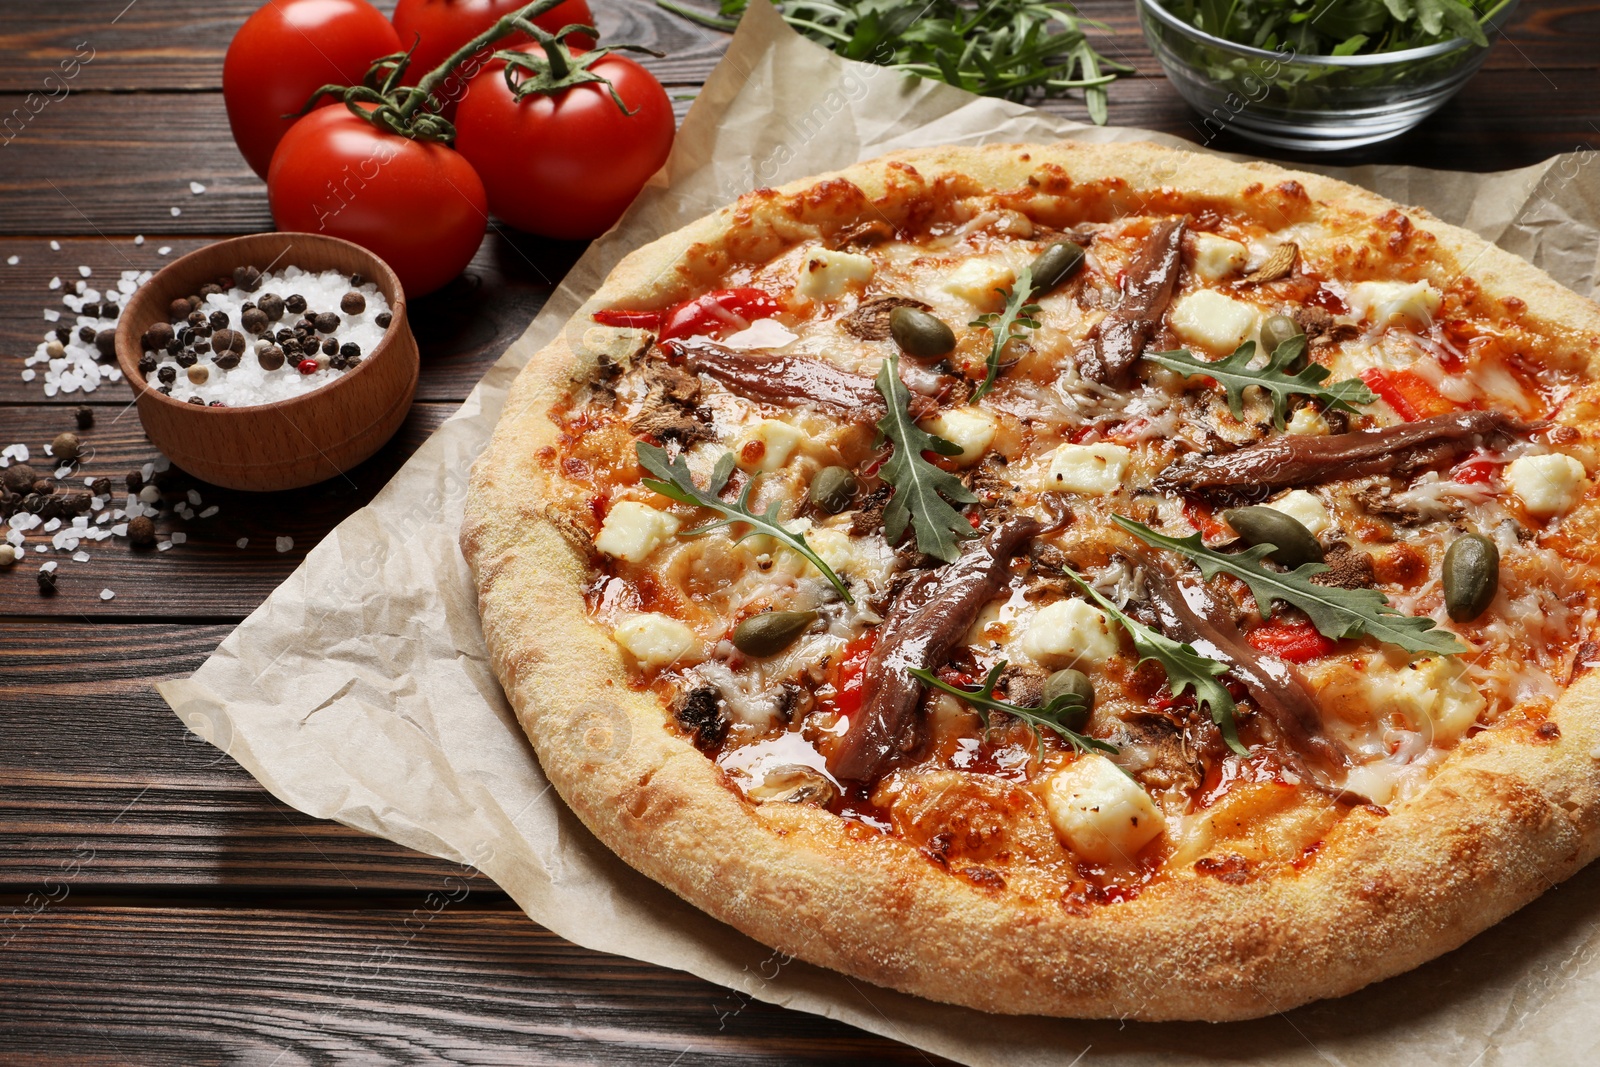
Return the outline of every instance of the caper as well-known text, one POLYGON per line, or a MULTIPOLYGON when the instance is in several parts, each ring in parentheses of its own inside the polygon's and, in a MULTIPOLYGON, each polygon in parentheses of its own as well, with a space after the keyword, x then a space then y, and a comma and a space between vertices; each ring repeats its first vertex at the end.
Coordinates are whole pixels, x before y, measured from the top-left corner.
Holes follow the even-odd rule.
POLYGON ((1266 319, 1260 329, 1261 347, 1269 357, 1283 344, 1298 337, 1303 337, 1304 331, 1291 317, 1281 314, 1274 314, 1266 319))
POLYGON ((1049 246, 1035 258, 1030 268, 1034 297, 1050 291, 1073 275, 1081 267, 1085 257, 1085 248, 1069 240, 1063 240, 1049 246))
POLYGON ((956 345, 956 338, 950 327, 937 317, 916 308, 902 306, 894 309, 890 316, 890 333, 897 345, 910 356, 925 359, 936 359, 949 353, 956 345))
POLYGON ((1474 620, 1485 611, 1496 595, 1499 576, 1499 553, 1494 541, 1480 534, 1466 534, 1455 540, 1445 553, 1442 569, 1442 582, 1447 610, 1451 619, 1462 623, 1474 620))
POLYGON ((1092 683, 1084 673, 1075 669, 1064 669, 1053 672, 1045 681, 1042 694, 1045 707, 1059 697, 1077 697, 1081 702, 1081 708, 1069 708, 1062 716, 1062 721, 1069 729, 1080 730, 1087 724, 1094 704, 1095 695, 1092 683))
POLYGON ((1251 546, 1270 544, 1276 547, 1267 557, 1292 570, 1309 562, 1321 562, 1325 555, 1323 547, 1305 526, 1290 516, 1269 507, 1261 506, 1249 506, 1223 512, 1223 519, 1251 546))
POLYGON ((732 640, 736 648, 747 655, 755 657, 764 657, 776 654, 791 645, 818 617, 816 611, 785 611, 759 614, 743 621, 735 629, 732 640))
POLYGON ((830 466, 822 469, 812 478, 808 493, 810 501, 820 509, 835 514, 849 507, 858 489, 857 480, 850 470, 841 466, 830 466))

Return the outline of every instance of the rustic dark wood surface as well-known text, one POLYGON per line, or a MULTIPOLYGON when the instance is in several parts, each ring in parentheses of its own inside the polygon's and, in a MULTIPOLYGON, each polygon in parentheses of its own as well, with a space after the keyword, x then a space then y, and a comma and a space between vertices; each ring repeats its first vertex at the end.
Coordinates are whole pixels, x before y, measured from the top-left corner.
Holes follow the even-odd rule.
MULTIPOLYGON (((393 443, 338 484, 258 497, 193 484, 217 515, 183 524, 190 540, 165 552, 135 552, 119 539, 86 545, 88 562, 62 561, 59 595, 38 596, 33 558, 0 575, 0 1058, 8 1063, 449 1062, 740 1063, 931 1062, 919 1052, 840 1024, 751 1002, 730 1013, 728 992, 687 976, 578 948, 533 925, 486 879, 437 912, 425 904, 457 868, 285 807, 240 768, 185 730, 152 689, 153 682, 190 673, 336 523, 375 494, 524 327, 583 248, 492 231, 462 280, 412 307, 424 363, 416 410, 393 443)), ((49 398, 18 374, 43 332, 51 277, 72 285, 82 263, 101 281, 124 269, 151 269, 216 237, 271 228, 263 187, 232 147, 219 92, 221 56, 257 0, 0 0, 0 116, 24 107, 62 57, 86 43, 94 54, 63 96, 0 136, 0 446, 25 441, 34 451, 71 424, 80 397, 49 398)), ((1469 87, 1419 132, 1326 163, 1395 162, 1475 171, 1519 166, 1600 141, 1600 3, 1529 1, 1469 87)), ((1118 31, 1103 47, 1138 69, 1111 89, 1111 120, 1197 139, 1198 121, 1160 76, 1124 0, 1088 0, 1079 6, 1118 31)), ((592 0, 605 30, 668 53, 650 63, 683 114, 725 40, 637 0, 592 0)), ((117 477, 155 457, 119 384, 87 398, 97 414, 84 473, 117 477)), ((1049 109, 1082 119, 1082 104, 1064 100, 1049 109)), ((1250 151, 1230 137, 1217 147, 1250 151)))

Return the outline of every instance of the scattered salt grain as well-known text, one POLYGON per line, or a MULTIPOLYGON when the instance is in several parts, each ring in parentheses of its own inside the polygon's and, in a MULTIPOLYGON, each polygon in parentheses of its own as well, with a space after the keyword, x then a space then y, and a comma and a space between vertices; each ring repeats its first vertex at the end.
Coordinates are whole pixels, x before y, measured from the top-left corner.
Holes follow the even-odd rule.
POLYGON ((189 187, 192 194, 197 195, 203 194, 206 190, 206 186, 197 181, 190 181, 189 187))
POLYGON ((170 212, 173 217, 181 216, 182 212, 180 208, 176 206, 170 207, 170 212))
POLYGON ((166 256, 170 254, 172 250, 171 246, 160 246, 157 250, 157 255, 166 256))
POLYGON ((92 271, 90 267, 86 265, 81 265, 77 268, 79 273, 82 278, 87 278, 92 275, 92 271))
POLYGON ((137 235, 134 239, 134 244, 137 246, 143 246, 145 242, 145 239, 143 235, 137 235))
POLYGON ((36 379, 36 372, 30 368, 22 371, 20 377, 25 382, 30 382, 36 379))
POLYGON ((236 542, 236 546, 240 549, 245 549, 249 543, 249 537, 241 537, 236 542))
POLYGON ((277 552, 285 553, 291 550, 294 544, 294 539, 289 536, 278 536, 275 543, 277 552))
POLYGON ((156 547, 158 551, 164 552, 168 550, 173 546, 173 542, 170 540, 159 541, 156 547))
POLYGON ((209 518, 217 514, 220 509, 218 505, 212 505, 207 507, 199 513, 199 517, 203 519, 209 518))
MULTIPOLYGON (((52 560, 45 563, 39 568, 41 573, 46 573, 55 571, 58 567, 58 561, 52 560)), ((40 546, 41 550, 44 546, 40 546)))
POLYGON ((54 474, 57 480, 63 480, 71 476, 72 470, 70 463, 59 467, 55 470, 54 474))
POLYGON ((37 544, 34 550, 37 554, 43 554, 50 550, 50 546, 43 544, 37 544))
POLYGON ((187 498, 190 505, 197 506, 202 503, 202 495, 196 490, 191 488, 187 492, 187 498))
POLYGON ((44 320, 51 322, 56 322, 60 320, 60 312, 53 309, 46 309, 43 313, 44 320))
POLYGON ((61 246, 58 240, 51 240, 49 244, 50 244, 50 248, 54 251, 61 251, 61 246))
POLYGON ((20 257, 14 254, 7 258, 7 263, 10 265, 17 265, 20 261, 20 257))
POLYGON ((180 531, 171 533, 170 537, 171 543, 176 545, 186 543, 187 539, 187 533, 180 531))
POLYGON ((86 551, 79 550, 75 552, 71 558, 76 562, 88 562, 91 558, 91 554, 86 551))
POLYGON ((59 276, 55 276, 51 280, 48 285, 49 290, 60 290, 62 283, 59 276))
POLYGON ((111 529, 111 534, 117 537, 127 537, 127 522, 114 524, 111 529))
POLYGON ((171 459, 163 455, 150 463, 152 473, 163 472, 171 468, 171 459))
POLYGON ((52 518, 43 525, 42 531, 46 533, 52 533, 61 528, 63 522, 58 518, 52 518))
POLYGON ((103 601, 108 601, 114 598, 116 594, 111 588, 103 588, 100 593, 100 599, 103 601))

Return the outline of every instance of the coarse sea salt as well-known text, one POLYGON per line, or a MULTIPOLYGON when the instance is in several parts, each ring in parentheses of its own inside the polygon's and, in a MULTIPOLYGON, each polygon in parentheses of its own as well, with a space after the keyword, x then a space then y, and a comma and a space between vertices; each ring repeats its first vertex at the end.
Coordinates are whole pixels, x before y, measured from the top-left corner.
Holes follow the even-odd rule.
MULTIPOLYGON (((333 333, 317 333, 318 340, 332 339, 340 346, 355 344, 365 360, 383 338, 387 327, 377 325, 377 317, 390 314, 389 303, 374 283, 367 281, 353 287, 349 277, 337 271, 312 273, 291 265, 280 272, 264 273, 260 287, 250 294, 237 287, 207 296, 201 311, 208 316, 219 310, 227 315, 229 330, 242 331, 243 306, 247 301, 258 305, 268 293, 287 299, 298 294, 308 305, 301 315, 285 311, 281 319, 268 325, 269 334, 288 328, 308 314, 333 313, 340 321, 333 333), (364 310, 352 314, 341 309, 342 298, 353 290, 363 296, 364 310)), ((170 389, 168 395, 183 402, 195 396, 208 405, 218 401, 229 407, 246 407, 289 399, 326 386, 349 372, 329 364, 309 374, 301 374, 292 355, 277 369, 269 371, 262 367, 253 335, 245 331, 246 347, 236 366, 226 369, 212 361, 213 353, 208 353, 193 367, 205 369, 204 381, 197 384, 167 352, 146 351, 158 363, 146 376, 152 387, 170 389), (171 382, 161 378, 165 369, 170 368, 171 382)))

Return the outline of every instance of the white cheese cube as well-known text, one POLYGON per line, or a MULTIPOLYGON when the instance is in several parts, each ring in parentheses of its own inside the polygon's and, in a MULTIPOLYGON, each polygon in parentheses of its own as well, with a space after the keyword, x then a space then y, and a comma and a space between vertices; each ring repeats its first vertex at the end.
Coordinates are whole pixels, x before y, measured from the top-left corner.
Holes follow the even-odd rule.
POLYGON ((733 450, 740 467, 750 473, 763 473, 779 470, 788 463, 796 448, 807 437, 803 431, 780 420, 764 419, 757 423, 742 437, 733 450))
POLYGON ((1131 455, 1129 448, 1111 443, 1098 443, 1089 445, 1063 444, 1055 448, 1042 489, 1065 491, 1085 495, 1104 495, 1118 488, 1127 469, 1131 455))
POLYGON ((1375 326, 1384 326, 1397 319, 1403 320, 1420 327, 1427 327, 1440 304, 1441 294, 1426 282, 1365 281, 1352 286, 1346 300, 1352 312, 1375 326))
POLYGON ((1487 704, 1486 698, 1466 677, 1466 666, 1457 656, 1429 656, 1393 669, 1380 660, 1368 664, 1366 672, 1369 702, 1376 715, 1399 712, 1419 729, 1431 721, 1434 740, 1447 742, 1460 737, 1476 720, 1487 704))
POLYGON ((817 247, 809 251, 799 270, 799 276, 795 290, 799 295, 815 300, 828 300, 836 298, 851 287, 860 286, 871 280, 874 272, 874 264, 870 257, 855 253, 843 252, 817 247))
POLYGON ((1287 432, 1304 435, 1326 435, 1331 432, 1331 428, 1325 417, 1310 405, 1297 408, 1287 423, 1287 432))
MULTIPOLYGON (((834 572, 848 579, 861 579, 876 588, 887 584, 894 561, 893 552, 877 536, 857 538, 838 528, 820 527, 807 530, 804 534, 812 548, 834 572)), ((813 578, 821 573, 808 563, 807 568, 813 578)))
POLYGON ((676 517, 636 501, 622 501, 610 507, 594 546, 601 552, 629 562, 641 562, 655 550, 661 542, 675 534, 681 524, 676 517))
POLYGON ((957 466, 968 466, 983 457, 995 435, 998 421, 989 412, 974 406, 949 409, 920 424, 923 429, 961 447, 961 454, 949 457, 957 466))
POLYGON ((941 286, 942 291, 967 301, 982 310, 994 310, 1004 305, 1006 293, 1015 281, 1015 273, 1009 265, 1001 261, 972 258, 964 261, 949 274, 941 286))
POLYGON ((1404 768, 1399 765, 1383 759, 1372 763, 1352 767, 1346 774, 1345 788, 1368 799, 1372 804, 1387 805, 1394 792, 1398 772, 1404 768))
POLYGON ((1071 667, 1088 670, 1117 654, 1120 647, 1109 620, 1102 611, 1081 599, 1065 599, 1048 604, 1033 617, 1023 639, 1022 649, 1033 660, 1052 669, 1071 667))
POLYGON ((1043 792, 1047 811, 1057 833, 1074 853, 1093 862, 1131 864, 1138 851, 1165 831, 1165 819, 1146 791, 1103 755, 1084 755, 1048 779, 1043 792))
POLYGON ((670 664, 687 655, 696 646, 698 639, 694 631, 681 621, 658 613, 642 613, 623 620, 614 630, 614 638, 620 646, 631 654, 642 668, 649 669, 670 664))
POLYGON ((1193 231, 1192 236, 1194 250, 1191 262, 1191 269, 1200 280, 1208 284, 1217 282, 1243 269, 1248 262, 1249 252, 1246 246, 1236 241, 1201 231, 1193 231))
POLYGON ((1291 491, 1272 501, 1268 502, 1265 506, 1288 516, 1299 522, 1314 535, 1318 535, 1330 528, 1333 523, 1328 509, 1318 497, 1308 491, 1296 489, 1291 491))
POLYGON ((1569 455, 1555 454, 1521 457, 1511 462, 1505 470, 1507 482, 1530 515, 1539 518, 1550 518, 1564 513, 1572 507, 1585 489, 1585 469, 1579 461, 1569 455))
POLYGON ((1261 315, 1260 309, 1211 289, 1202 289, 1183 295, 1173 303, 1168 322, 1174 333, 1185 342, 1217 354, 1229 354, 1256 332, 1261 315))

